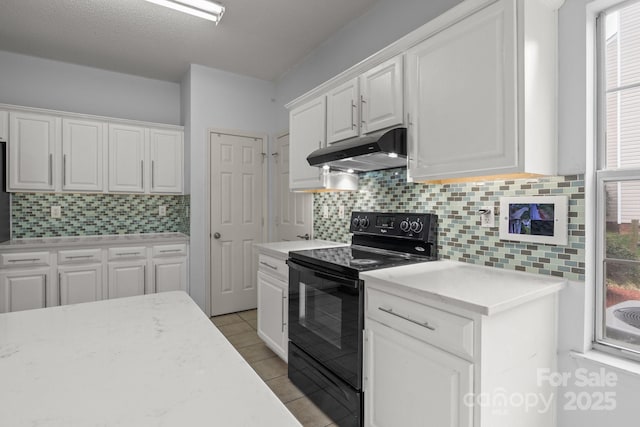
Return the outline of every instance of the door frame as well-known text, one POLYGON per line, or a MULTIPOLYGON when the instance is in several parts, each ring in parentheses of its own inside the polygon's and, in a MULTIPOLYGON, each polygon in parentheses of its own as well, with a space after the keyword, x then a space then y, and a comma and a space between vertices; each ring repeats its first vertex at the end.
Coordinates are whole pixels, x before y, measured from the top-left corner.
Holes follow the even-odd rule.
MULTIPOLYGON (((211 136, 215 134, 220 134, 257 139, 262 140, 262 146, 263 160, 269 155, 269 137, 267 133, 262 133, 220 128, 208 128, 205 149, 205 157, 206 173, 204 205, 205 209, 205 236, 209 234, 208 244, 205 245, 205 272, 204 277, 206 285, 205 290, 206 305, 208 309, 208 316, 212 316, 212 311, 211 296, 212 292, 211 275, 211 242, 212 238, 211 223, 211 179, 212 175, 211 166, 211 136)), ((268 172, 268 162, 262 161, 262 222, 261 231, 263 243, 267 241, 267 229, 266 225, 268 212, 267 210, 268 172)))

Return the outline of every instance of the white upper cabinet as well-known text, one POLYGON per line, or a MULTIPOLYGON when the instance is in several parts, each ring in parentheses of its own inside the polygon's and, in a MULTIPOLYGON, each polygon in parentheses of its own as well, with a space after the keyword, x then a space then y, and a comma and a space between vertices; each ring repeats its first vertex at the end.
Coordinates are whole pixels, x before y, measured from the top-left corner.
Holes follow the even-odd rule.
POLYGON ((329 144, 397 125, 401 125, 403 121, 403 107, 404 103, 403 88, 403 56, 399 55, 332 89, 327 94, 327 140, 329 144))
POLYGON ((103 122, 66 118, 62 118, 62 125, 63 129, 62 140, 63 159, 62 164, 62 190, 67 191, 86 191, 101 192, 103 188, 103 155, 106 126, 103 122))
POLYGON ((326 126, 326 106, 325 97, 322 96, 290 111, 290 147, 289 151, 290 163, 290 190, 296 190, 315 189, 322 188, 324 184, 322 169, 310 166, 307 161, 307 156, 315 150, 326 146, 325 132, 326 126))
POLYGON ((9 134, 8 112, 6 111, 0 111, 0 141, 3 142, 7 142, 9 134))
POLYGON ((360 76, 360 133, 365 134, 404 123, 403 106, 404 102, 403 91, 403 56, 400 55, 373 68, 360 76))
MULTIPOLYGON (((556 170, 555 94, 556 56, 556 13, 544 0, 500 0, 443 29, 407 51, 407 79, 409 103, 409 179, 424 181, 516 174, 554 174, 556 170)), ((451 16, 452 22, 458 17, 451 16)))
POLYGON ((109 124, 109 191, 115 192, 142 193, 145 191, 145 157, 148 134, 148 130, 144 128, 132 126, 115 124, 109 124))
POLYGON ((48 191, 54 191, 56 187, 57 170, 56 166, 57 158, 56 154, 60 138, 60 118, 46 115, 20 112, 10 112, 9 162, 9 190, 48 191))
POLYGON ((153 193, 182 193, 183 189, 183 136, 182 132, 169 130, 151 129, 149 133, 150 143, 150 157, 151 161, 150 168, 150 191, 153 193))
POLYGON ((358 79, 355 78, 329 91, 327 95, 327 142, 332 143, 359 135, 359 110, 358 106, 359 100, 358 79))

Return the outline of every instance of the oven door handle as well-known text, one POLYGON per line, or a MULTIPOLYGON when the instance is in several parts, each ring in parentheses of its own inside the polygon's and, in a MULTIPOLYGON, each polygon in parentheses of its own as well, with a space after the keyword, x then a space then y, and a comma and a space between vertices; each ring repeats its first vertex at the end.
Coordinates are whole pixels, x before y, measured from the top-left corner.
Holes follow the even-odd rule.
POLYGON ((303 266, 290 259, 287 262, 290 268, 302 272, 307 272, 313 275, 318 277, 336 282, 344 286, 357 289, 359 287, 360 281, 356 279, 352 279, 343 277, 336 275, 331 274, 316 270, 307 266, 303 266))

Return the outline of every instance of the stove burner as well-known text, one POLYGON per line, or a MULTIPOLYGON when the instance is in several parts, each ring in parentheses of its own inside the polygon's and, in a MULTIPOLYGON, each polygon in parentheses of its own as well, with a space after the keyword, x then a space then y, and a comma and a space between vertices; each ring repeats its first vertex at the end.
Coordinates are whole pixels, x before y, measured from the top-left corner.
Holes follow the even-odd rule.
POLYGON ((348 262, 353 266, 369 266, 381 263, 381 261, 380 260, 368 259, 352 259, 348 262))

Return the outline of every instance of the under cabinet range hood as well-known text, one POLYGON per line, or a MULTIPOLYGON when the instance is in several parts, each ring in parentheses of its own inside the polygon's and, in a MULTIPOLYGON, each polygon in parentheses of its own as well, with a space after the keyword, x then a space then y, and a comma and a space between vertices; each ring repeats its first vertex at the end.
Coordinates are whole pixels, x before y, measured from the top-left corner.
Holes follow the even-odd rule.
POLYGON ((323 167, 327 169, 338 170, 350 172, 362 172, 394 168, 407 166, 407 145, 406 128, 395 128, 387 131, 356 138, 336 143, 328 147, 316 150, 307 157, 308 163, 312 166, 323 167))

